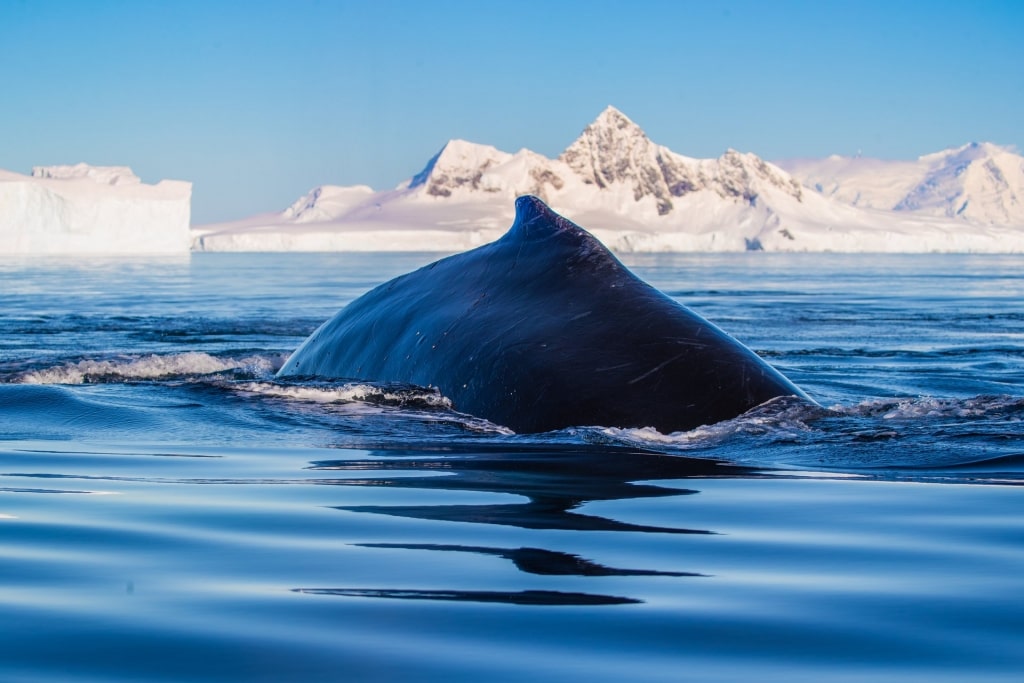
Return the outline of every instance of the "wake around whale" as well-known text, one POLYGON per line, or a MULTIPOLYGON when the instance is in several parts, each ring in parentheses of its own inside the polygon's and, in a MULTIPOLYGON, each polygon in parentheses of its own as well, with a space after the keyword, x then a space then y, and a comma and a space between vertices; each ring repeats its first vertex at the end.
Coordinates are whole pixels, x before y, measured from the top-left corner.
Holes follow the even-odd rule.
POLYGON ((495 242, 440 260, 380 285, 348 305, 311 335, 278 371, 278 377, 368 381, 436 387, 458 410, 523 433, 550 431, 575 426, 652 427, 665 434, 733 418, 774 397, 806 395, 785 377, 732 337, 633 274, 590 233, 557 214, 535 196, 517 198, 515 222, 506 234, 495 242))

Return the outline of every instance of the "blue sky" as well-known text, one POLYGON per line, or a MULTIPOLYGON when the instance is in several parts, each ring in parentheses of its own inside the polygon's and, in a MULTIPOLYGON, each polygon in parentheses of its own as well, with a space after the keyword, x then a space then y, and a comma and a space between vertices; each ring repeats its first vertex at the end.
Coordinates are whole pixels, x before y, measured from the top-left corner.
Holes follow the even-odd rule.
POLYGON ((147 182, 171 177, 193 181, 193 219, 196 223, 231 219, 282 208, 317 184, 364 184, 389 189, 415 173, 448 139, 459 137, 513 152, 523 147, 554 157, 609 103, 642 126, 652 139, 690 157, 713 157, 731 147, 770 159, 841 153, 904 159, 977 140, 1024 147, 1024 2, 854 2, 705 2, 672 1, 506 2, 314 2, 191 2, 1 0, 0 13, 0 168, 26 173, 34 165, 85 162, 101 165, 129 165, 147 182))

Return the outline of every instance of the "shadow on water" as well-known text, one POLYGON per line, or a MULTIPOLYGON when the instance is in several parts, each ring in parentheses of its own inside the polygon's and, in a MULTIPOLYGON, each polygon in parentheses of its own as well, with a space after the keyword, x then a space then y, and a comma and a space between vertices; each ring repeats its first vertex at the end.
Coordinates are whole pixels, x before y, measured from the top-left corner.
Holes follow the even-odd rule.
MULTIPOLYGON (((340 472, 392 472, 403 476, 332 479, 329 483, 338 485, 482 492, 519 495, 526 499, 523 503, 339 506, 339 510, 435 521, 504 525, 530 530, 602 531, 678 534, 714 534, 711 530, 637 524, 573 511, 588 502, 697 494, 695 489, 652 483, 661 480, 755 475, 752 469, 707 460, 687 458, 614 447, 521 447, 514 449, 476 446, 409 451, 372 451, 370 460, 333 460, 312 462, 310 470, 340 472)), ((414 543, 359 543, 358 547, 398 550, 476 554, 508 559, 522 572, 539 576, 608 577, 636 576, 653 577, 702 577, 701 573, 610 567, 569 552, 535 547, 514 548, 420 542, 414 543)), ((642 602, 632 597, 545 590, 505 591, 441 589, 295 588, 298 593, 350 597, 495 603, 522 605, 616 605, 642 602)))

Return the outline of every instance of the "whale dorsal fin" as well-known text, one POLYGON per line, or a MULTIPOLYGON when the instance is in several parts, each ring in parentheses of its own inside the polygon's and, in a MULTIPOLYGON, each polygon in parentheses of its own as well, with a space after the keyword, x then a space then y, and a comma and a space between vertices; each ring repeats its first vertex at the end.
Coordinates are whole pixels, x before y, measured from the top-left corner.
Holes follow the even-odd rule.
POLYGON ((500 241, 507 243, 518 243, 520 249, 543 249, 547 252, 554 248, 565 251, 565 255, 593 262, 604 261, 608 265, 625 270, 625 268, 603 243, 586 230, 555 212, 543 201, 536 196, 525 195, 517 198, 515 202, 516 213, 514 223, 500 241))

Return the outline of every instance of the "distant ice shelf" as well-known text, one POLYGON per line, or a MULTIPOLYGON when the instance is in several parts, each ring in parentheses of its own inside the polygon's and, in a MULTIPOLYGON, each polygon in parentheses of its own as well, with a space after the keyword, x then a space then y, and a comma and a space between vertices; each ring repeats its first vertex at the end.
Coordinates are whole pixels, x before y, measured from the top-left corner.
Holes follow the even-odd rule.
POLYGON ((143 183, 128 167, 107 167, 79 164, 66 166, 43 166, 34 168, 31 176, 0 170, 0 254, 180 254, 188 252, 191 242, 190 224, 191 182, 163 180, 153 185, 143 183))

